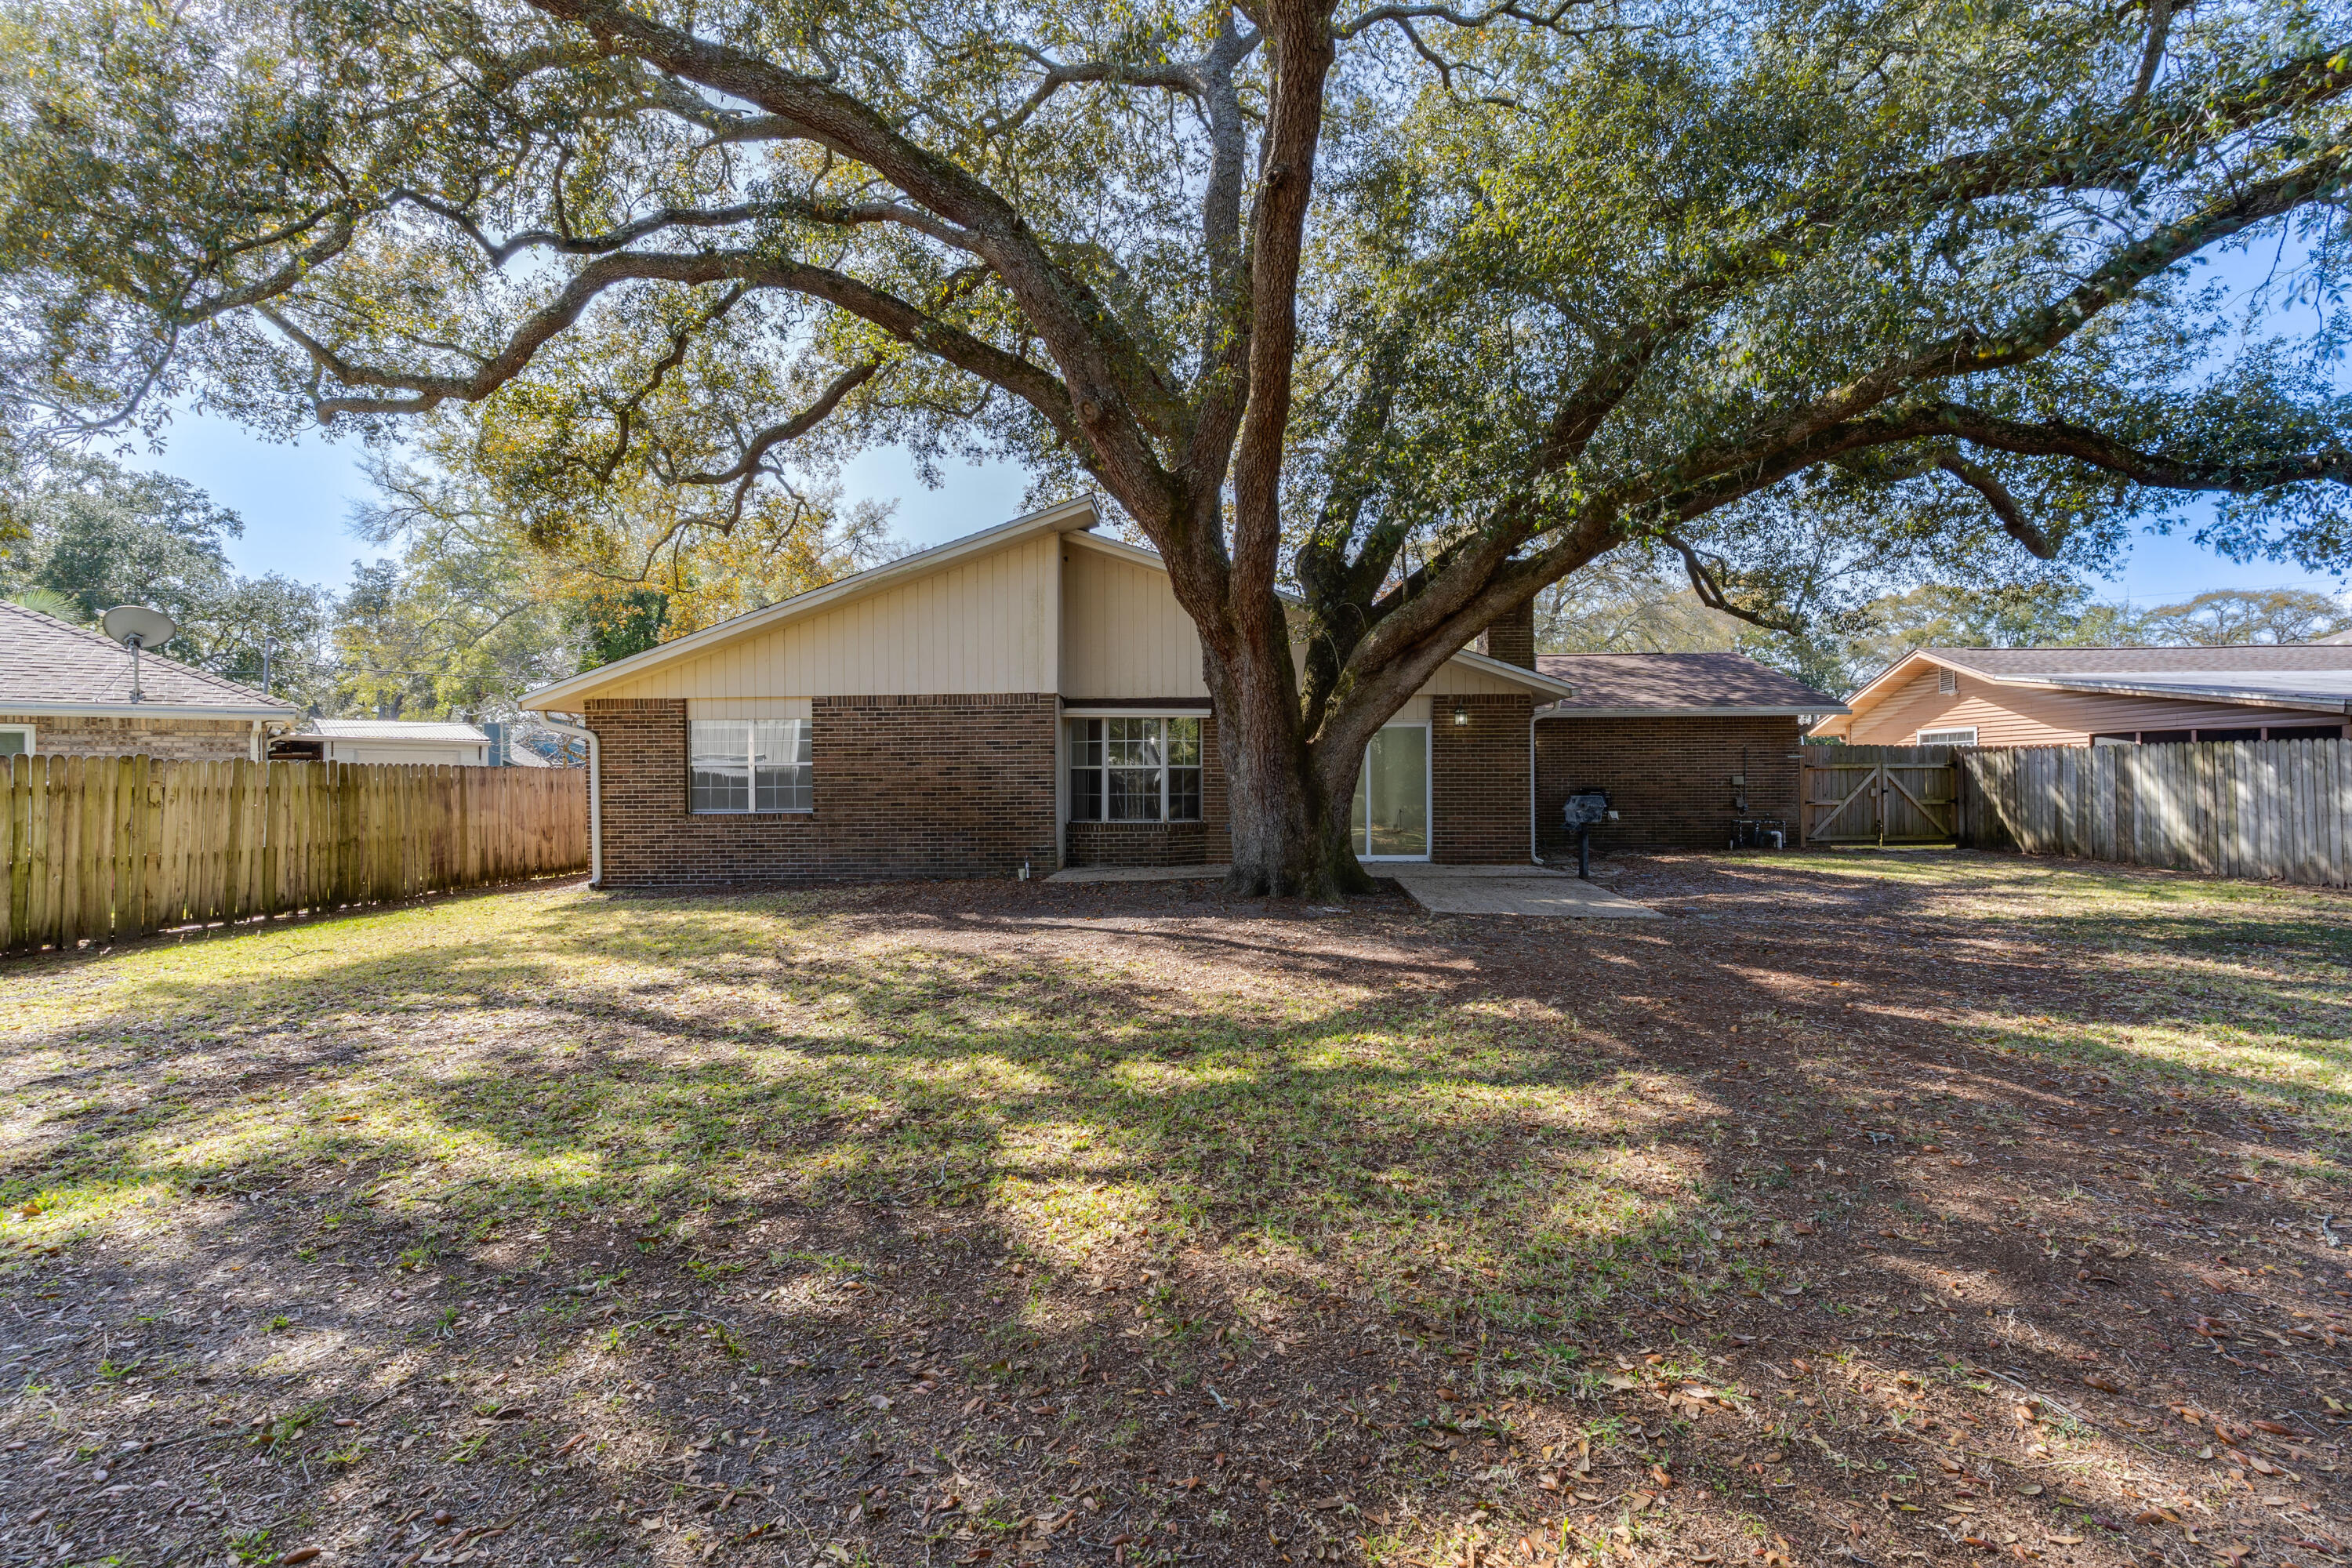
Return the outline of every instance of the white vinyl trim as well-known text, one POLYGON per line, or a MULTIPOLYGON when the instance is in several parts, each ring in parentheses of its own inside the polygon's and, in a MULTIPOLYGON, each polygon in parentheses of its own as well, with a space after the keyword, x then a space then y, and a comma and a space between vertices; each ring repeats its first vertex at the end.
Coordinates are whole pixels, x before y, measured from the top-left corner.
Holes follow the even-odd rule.
MULTIPOLYGON (((1423 731, 1423 792, 1424 832, 1428 847, 1418 856, 1378 856, 1359 852, 1359 861, 1380 863, 1423 863, 1432 860, 1435 833, 1435 817, 1433 799, 1433 738, 1432 722, 1423 721, 1384 723, 1381 730, 1419 728, 1423 731)), ((1368 766, 1370 747, 1368 742, 1363 762, 1360 766, 1360 781, 1366 793, 1368 821, 1370 814, 1369 778, 1360 771, 1362 766, 1368 766)))
MULTIPOLYGON (((0 735, 22 736, 21 754, 33 754, 37 749, 37 727, 30 724, 0 723, 0 735)), ((17 753, 0 752, 0 758, 17 753)))

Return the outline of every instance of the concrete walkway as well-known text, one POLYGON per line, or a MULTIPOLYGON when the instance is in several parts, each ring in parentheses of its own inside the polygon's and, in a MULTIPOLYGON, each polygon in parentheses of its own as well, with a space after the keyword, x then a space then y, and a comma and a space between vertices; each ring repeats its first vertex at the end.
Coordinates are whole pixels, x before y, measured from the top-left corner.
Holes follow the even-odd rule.
MULTIPOLYGON (((1614 919, 1663 919, 1656 911, 1560 870, 1532 865, 1490 866, 1441 866, 1420 864, 1374 863, 1367 868, 1377 878, 1391 878, 1433 913, 1614 919)), ((1220 879, 1230 870, 1226 864, 1161 867, 1087 867, 1065 868, 1044 879, 1069 883, 1125 883, 1220 879)))

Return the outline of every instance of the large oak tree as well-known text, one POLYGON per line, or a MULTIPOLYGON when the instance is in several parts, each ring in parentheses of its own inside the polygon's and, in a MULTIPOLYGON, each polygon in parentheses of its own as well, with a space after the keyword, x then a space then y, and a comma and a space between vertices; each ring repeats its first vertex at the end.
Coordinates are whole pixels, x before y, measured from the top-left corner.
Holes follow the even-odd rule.
POLYGON ((2306 342, 2245 335, 2190 266, 2258 240, 2331 312, 2352 33, 2341 5, 2178 0, 30 0, 0 35, 0 270, 7 396, 56 428, 107 428, 194 397, 263 425, 467 417, 481 468, 549 538, 649 484, 685 493, 677 526, 725 531, 769 488, 862 441, 1013 456, 1055 484, 1097 486, 1158 549, 1200 634, 1231 788, 1236 886, 1319 894, 1357 881, 1344 824, 1365 742, 1442 661, 1546 585, 1616 549, 1678 556, 1708 604, 1771 621, 1825 555, 2002 576, 2029 560, 2095 564, 2135 517, 2175 518, 2171 497, 2216 492, 2221 544, 2338 565, 2351 459, 2326 365, 2334 316, 2306 342))

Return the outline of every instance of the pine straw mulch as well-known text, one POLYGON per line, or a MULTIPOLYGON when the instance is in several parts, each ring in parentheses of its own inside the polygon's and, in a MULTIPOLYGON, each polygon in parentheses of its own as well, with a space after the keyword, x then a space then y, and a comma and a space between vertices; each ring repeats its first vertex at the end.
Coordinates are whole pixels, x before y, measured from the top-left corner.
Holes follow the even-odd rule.
POLYGON ((0 1562, 331 1565, 1203 1563, 2319 1563, 2352 1545, 2338 1430, 2347 1415, 2345 1150, 2352 906, 2340 895, 1998 856, 1620 858, 1607 874, 1671 918, 1643 924, 1434 918, 1393 893, 1338 910, 1227 902, 1202 886, 900 885, 662 900, 550 888, 0 965, 0 1562))

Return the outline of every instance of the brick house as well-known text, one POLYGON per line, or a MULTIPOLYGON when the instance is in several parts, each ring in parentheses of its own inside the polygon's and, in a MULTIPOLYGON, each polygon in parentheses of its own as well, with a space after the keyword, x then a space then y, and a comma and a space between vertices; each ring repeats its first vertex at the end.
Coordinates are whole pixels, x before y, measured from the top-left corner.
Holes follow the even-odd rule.
MULTIPOLYGON (((1043 875, 1065 865, 1214 865, 1228 858, 1226 794, 1197 636, 1153 553, 1095 535, 1096 510, 1086 501, 1062 505, 824 586, 527 694, 524 709, 578 715, 594 739, 593 843, 601 882, 616 886, 710 884, 810 878, 1043 875)), ((1532 851, 1530 723, 1537 706, 1571 696, 1568 683, 1538 670, 1528 644, 1455 655, 1373 741, 1354 808, 1359 852, 1370 859, 1526 864, 1532 851)))
POLYGON ((1543 655, 1534 660, 1541 672, 1571 684, 1573 695, 1539 709, 1533 721, 1538 850, 1548 861, 1573 858, 1573 837, 1559 824, 1570 792, 1600 787, 1610 791, 1620 818, 1594 836, 1601 847, 1713 849, 1728 847, 1734 824, 1745 818, 1780 821, 1793 845, 1799 818, 1801 743, 1809 720, 1846 710, 1837 700, 1739 654, 1694 653, 1543 655))
POLYGON ((294 729, 300 716, 293 705, 152 652, 141 655, 138 700, 133 700, 131 655, 105 635, 5 601, 0 601, 0 758, 26 753, 96 756, 135 754, 182 760, 260 759, 271 736, 294 729))
POLYGON ((2310 644, 2208 647, 2031 647, 2011 648, 1929 647, 1914 650, 1850 696, 1851 714, 1824 720, 1814 732, 1854 745, 2085 745, 2345 737, 2352 708, 2352 645, 2331 638, 2310 644))

